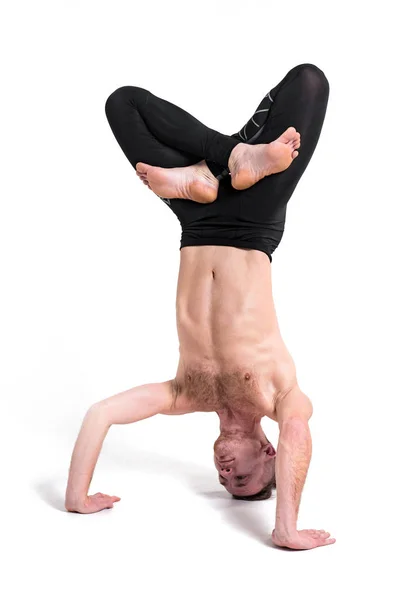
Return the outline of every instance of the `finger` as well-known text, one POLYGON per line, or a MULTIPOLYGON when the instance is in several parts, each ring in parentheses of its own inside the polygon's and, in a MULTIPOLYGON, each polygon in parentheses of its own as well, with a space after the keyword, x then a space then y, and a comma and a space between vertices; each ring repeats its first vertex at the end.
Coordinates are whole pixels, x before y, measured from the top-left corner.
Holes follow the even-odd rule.
POLYGON ((326 539, 330 537, 331 534, 328 532, 322 532, 321 535, 321 537, 326 539))
POLYGON ((331 538, 324 540, 324 545, 327 545, 332 544, 336 542, 336 539, 334 538, 331 538))
POLYGON ((115 502, 116 502, 120 501, 120 497, 114 496, 105 496, 105 497, 101 499, 105 504, 112 504, 115 502))
POLYGON ((299 152, 298 151, 294 151, 292 155, 292 158, 295 159, 299 154, 299 152))
POLYGON ((330 533, 328 532, 323 531, 319 531, 317 534, 319 538, 325 539, 329 537, 330 537, 330 533))

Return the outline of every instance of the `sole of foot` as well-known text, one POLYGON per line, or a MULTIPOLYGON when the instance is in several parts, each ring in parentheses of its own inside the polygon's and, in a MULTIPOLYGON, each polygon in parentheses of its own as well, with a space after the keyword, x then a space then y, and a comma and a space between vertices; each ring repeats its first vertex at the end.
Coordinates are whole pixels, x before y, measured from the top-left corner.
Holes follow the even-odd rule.
POLYGON ((219 182, 213 175, 206 165, 205 161, 196 164, 185 167, 165 168, 153 166, 139 161, 136 165, 136 173, 144 184, 148 186, 155 194, 164 198, 173 198, 188 199, 200 203, 208 203, 212 202, 217 198, 219 182))
POLYGON ((231 175, 232 186, 238 190, 243 190, 250 187, 265 177, 283 171, 289 167, 293 161, 299 154, 298 149, 300 146, 300 133, 293 127, 289 127, 281 136, 271 143, 265 144, 257 144, 253 145, 241 143, 236 146, 231 153, 229 160, 229 168, 231 175))

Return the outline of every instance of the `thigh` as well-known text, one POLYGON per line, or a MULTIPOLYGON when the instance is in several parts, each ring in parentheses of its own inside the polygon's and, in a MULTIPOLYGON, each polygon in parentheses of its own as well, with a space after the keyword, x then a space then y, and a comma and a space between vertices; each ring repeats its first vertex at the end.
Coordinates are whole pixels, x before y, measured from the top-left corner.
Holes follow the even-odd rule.
POLYGON ((161 167, 167 168, 188 166, 199 162, 201 158, 192 154, 177 149, 162 142, 151 130, 151 118, 147 113, 144 119, 142 107, 146 104, 149 91, 135 86, 124 86, 114 91, 106 101, 105 110, 108 121, 114 135, 125 155, 135 169, 138 161, 161 167))
MULTIPOLYGON (((240 199, 240 214, 264 222, 284 219, 286 205, 308 165, 317 145, 325 117, 329 94, 329 83, 323 72, 317 66, 307 63, 295 67, 289 71, 282 81, 267 94, 259 106, 269 109, 265 112, 256 112, 248 123, 245 132, 254 134, 246 143, 269 143, 279 137, 288 127, 293 126, 301 135, 301 143, 299 154, 285 171, 264 178, 252 187, 242 192, 240 199), (252 120, 256 121, 261 127, 254 126, 252 120)), ((236 135, 244 134, 244 128, 236 135)))
POLYGON ((288 127, 293 126, 301 133, 301 145, 298 156, 285 171, 264 178, 247 190, 239 191, 232 188, 230 177, 224 177, 220 183, 218 198, 214 203, 203 207, 198 225, 208 229, 221 224, 233 232, 237 239, 248 240, 248 248, 258 239, 263 241, 271 253, 277 248, 284 232, 287 204, 308 164, 315 149, 320 135, 326 111, 329 92, 329 84, 322 71, 313 65, 305 64, 292 68, 279 84, 270 90, 247 123, 234 137, 251 144, 269 143, 279 137, 288 127))

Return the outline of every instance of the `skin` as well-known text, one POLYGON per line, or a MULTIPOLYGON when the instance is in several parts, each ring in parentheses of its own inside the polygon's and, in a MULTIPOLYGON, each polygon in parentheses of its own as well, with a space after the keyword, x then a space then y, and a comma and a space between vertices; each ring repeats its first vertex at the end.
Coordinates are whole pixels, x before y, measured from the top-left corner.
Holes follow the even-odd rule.
POLYGON ((157 414, 177 415, 195 412, 215 412, 220 420, 220 434, 214 445, 214 462, 221 485, 234 495, 251 495, 257 493, 275 476, 277 484, 276 520, 271 539, 276 545, 296 549, 309 549, 334 543, 335 539, 323 530, 298 530, 297 521, 301 495, 311 457, 311 436, 308 423, 312 413, 312 402, 299 387, 294 362, 281 337, 272 295, 271 264, 266 254, 259 251, 223 246, 194 246, 181 249, 176 302, 176 311, 180 358, 175 376, 167 381, 137 386, 93 404, 86 413, 72 454, 65 500, 65 508, 70 512, 89 513, 112 507, 121 498, 102 494, 88 495, 90 484, 103 442, 111 425, 133 423, 157 414), (279 424, 279 438, 276 450, 268 440, 261 426, 262 417, 268 417, 279 424))

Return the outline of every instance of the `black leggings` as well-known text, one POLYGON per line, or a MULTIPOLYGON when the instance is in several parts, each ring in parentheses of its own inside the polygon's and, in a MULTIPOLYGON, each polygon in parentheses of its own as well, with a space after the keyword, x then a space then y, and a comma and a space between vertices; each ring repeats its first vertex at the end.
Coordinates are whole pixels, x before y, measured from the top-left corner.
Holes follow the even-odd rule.
POLYGON ((287 203, 307 166, 316 147, 325 117, 329 94, 329 83, 323 71, 313 64, 305 63, 292 68, 281 81, 264 97, 251 118, 238 133, 228 136, 207 127, 184 110, 142 88, 131 86, 120 87, 108 97, 105 108, 107 119, 120 146, 133 167, 139 162, 167 168, 188 166, 205 159, 210 170, 220 180, 217 200, 204 204, 185 199, 162 199, 178 217, 182 228, 181 247, 200 245, 224 245, 264 251, 270 258, 283 236, 287 203), (265 177, 250 188, 240 191, 233 189, 227 164, 231 150, 239 143, 269 143, 279 137, 291 125, 302 135, 299 154, 285 171, 265 177))

